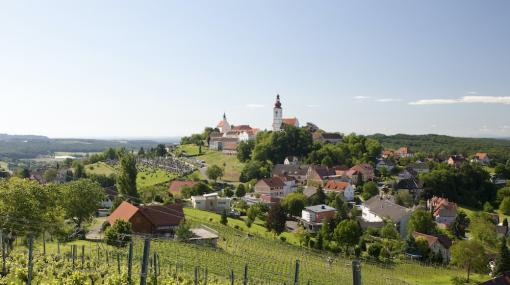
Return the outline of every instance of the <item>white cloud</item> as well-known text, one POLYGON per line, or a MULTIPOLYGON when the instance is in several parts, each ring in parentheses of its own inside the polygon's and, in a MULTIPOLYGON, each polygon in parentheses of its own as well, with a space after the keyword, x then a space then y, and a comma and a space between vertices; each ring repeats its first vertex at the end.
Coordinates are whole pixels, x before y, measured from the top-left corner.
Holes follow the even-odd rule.
POLYGON ((510 96, 465 96, 455 99, 426 99, 418 100, 413 102, 409 102, 410 105, 439 105, 450 104, 473 103, 480 103, 503 104, 510 104, 510 96))
POLYGON ((353 99, 358 100, 363 100, 370 99, 373 97, 369 96, 354 96, 353 99))
POLYGON ((380 98, 382 99, 378 99, 375 101, 382 103, 400 102, 402 101, 402 99, 388 98, 380 98))
POLYGON ((470 91, 468 92, 467 93, 467 94, 474 95, 478 94, 478 92, 476 91, 470 91))
POLYGON ((245 107, 250 108, 262 108, 265 106, 261 104, 246 104, 245 107))

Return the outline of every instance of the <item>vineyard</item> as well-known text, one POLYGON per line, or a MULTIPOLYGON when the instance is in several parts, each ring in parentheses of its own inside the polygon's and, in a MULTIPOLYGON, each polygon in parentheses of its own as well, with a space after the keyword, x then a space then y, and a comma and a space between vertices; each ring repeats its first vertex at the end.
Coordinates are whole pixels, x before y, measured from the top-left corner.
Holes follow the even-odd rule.
MULTIPOLYGON (((244 284, 245 277, 248 284, 296 284, 296 261, 299 259, 298 284, 352 284, 352 275, 351 260, 294 246, 281 241, 248 233, 246 229, 220 225, 218 216, 210 213, 206 219, 203 213, 192 209, 186 209, 186 217, 196 225, 204 224, 219 231, 220 237, 216 248, 208 247, 173 241, 156 239, 151 240, 148 264, 147 284, 231 284, 232 276, 235 284, 244 284)), ((65 244, 59 244, 49 241, 44 244, 41 239, 35 241, 33 248, 33 284, 128 284, 128 260, 129 252, 128 247, 119 249, 99 243, 81 241, 65 244)), ((395 262, 377 263, 363 262, 361 267, 363 284, 367 285, 392 284, 451 284, 451 277, 464 276, 463 272, 447 268, 426 266, 412 262, 395 262)), ((28 259, 27 241, 18 239, 6 262, 7 275, 0 280, 0 284, 25 284, 28 277, 28 259)), ((133 244, 131 284, 139 284, 144 242, 143 238, 134 238, 133 244)), ((484 276, 477 276, 481 280, 484 276)))

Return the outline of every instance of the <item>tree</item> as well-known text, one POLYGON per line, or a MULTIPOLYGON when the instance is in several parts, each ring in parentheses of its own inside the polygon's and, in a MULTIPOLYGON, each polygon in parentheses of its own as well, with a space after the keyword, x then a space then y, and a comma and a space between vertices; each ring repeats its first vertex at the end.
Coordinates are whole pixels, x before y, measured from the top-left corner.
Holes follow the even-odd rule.
POLYGON ((206 171, 206 176, 207 174, 208 178, 213 180, 216 182, 218 178, 221 178, 224 174, 224 169, 217 165, 211 165, 213 166, 208 167, 206 171))
POLYGON ((322 187, 318 187, 316 191, 310 198, 309 204, 314 205, 316 205, 325 204, 326 202, 327 197, 322 187))
POLYGON ((145 148, 141 147, 137 154, 139 157, 145 157, 146 154, 144 149, 145 148))
POLYGON ((230 198, 231 197, 234 195, 234 191, 230 188, 226 187, 228 188, 223 189, 223 193, 225 196, 230 198))
POLYGON ((57 177, 58 172, 54 169, 49 169, 44 172, 44 176, 43 176, 45 181, 48 182, 54 182, 57 177))
POLYGON ((241 198, 245 196, 246 194, 246 189, 244 185, 245 184, 239 184, 237 188, 235 193, 236 197, 241 198))
POLYGON ((226 225, 228 224, 227 212, 226 209, 223 209, 222 214, 221 212, 221 217, 220 222, 221 224, 226 225))
POLYGON ((254 161, 253 160, 246 163, 241 172, 240 177, 240 181, 244 183, 254 179, 258 180, 267 177, 269 177, 270 173, 270 166, 271 165, 266 162, 254 161))
POLYGON ((179 225, 176 230, 176 237, 178 241, 181 241, 185 242, 189 240, 193 235, 193 233, 191 232, 189 223, 183 220, 179 225))
POLYGON ((482 215, 478 215, 480 216, 473 217, 470 223, 469 230, 471 237, 476 240, 483 244, 491 246, 495 246, 497 242, 496 228, 492 221, 490 221, 488 216, 482 215))
POLYGON ((286 212, 293 216, 300 216, 302 211, 306 205, 306 197, 304 194, 298 193, 292 193, 283 198, 283 199, 281 203, 286 212))
POLYGON ((266 221, 266 227, 268 231, 272 231, 276 234, 278 235, 282 233, 285 229, 286 220, 286 216, 284 210, 280 204, 281 203, 276 203, 270 208, 266 221))
POLYGON ((245 162, 249 161, 251 158, 252 152, 255 145, 255 142, 252 140, 248 141, 244 141, 240 142, 237 148, 237 157, 239 161, 244 163, 245 162))
POLYGON ((117 188, 119 193, 127 197, 131 201, 138 203, 139 201, 139 195, 137 191, 137 186, 136 182, 137 174, 136 162, 134 156, 130 153, 123 153, 120 158, 120 164, 119 171, 117 179, 117 188))
POLYGON ((155 153, 157 157, 163 157, 167 155, 167 151, 165 145, 163 144, 158 144, 155 150, 155 153))
POLYGON ((72 166, 73 164, 73 173, 74 179, 76 179, 85 178, 86 176, 85 169, 83 164, 84 163, 78 160, 74 160, 72 166))
POLYGON ((401 236, 400 235, 392 221, 387 221, 381 230, 381 236, 382 238, 393 239, 397 239, 401 236))
POLYGON ((470 219, 469 219, 464 211, 459 211, 452 225, 451 230, 452 234, 456 237, 460 239, 464 238, 465 236, 466 230, 469 226, 470 222, 470 219))
POLYGON ((495 276, 498 276, 506 272, 510 271, 510 254, 509 250, 507 246, 507 243, 505 238, 501 239, 499 255, 497 261, 496 267, 494 273, 495 276))
POLYGON ((502 201, 499 207, 499 209, 502 213, 506 215, 510 215, 510 197, 505 197, 502 201))
POLYGON ((112 226, 107 228, 105 232, 105 239, 107 244, 118 247, 126 247, 127 243, 131 241, 132 229, 131 224, 128 222, 117 218, 112 226))
POLYGON ((374 181, 369 181, 363 185, 362 197, 365 201, 369 199, 374 196, 378 195, 379 194, 379 190, 377 186, 374 181))
POLYGON ((437 232, 436 224, 430 212, 420 209, 412 213, 408 223, 408 231, 411 235, 414 231, 425 234, 433 234, 437 232))
POLYGON ((382 245, 378 243, 375 243, 369 246, 367 251, 368 255, 374 258, 378 259, 382 249, 382 245))
POLYGON ((338 244, 345 247, 346 253, 349 247, 353 247, 358 243, 360 238, 362 234, 362 230, 356 222, 352 220, 345 220, 340 222, 335 229, 333 236, 338 244))
POLYGON ((451 251, 452 263, 466 270, 467 272, 467 282, 469 282, 470 274, 473 270, 474 272, 481 271, 485 270, 488 260, 484 248, 481 243, 475 240, 463 240, 456 243, 451 247, 451 251))
POLYGON ((14 176, 20 178, 29 178, 30 176, 30 172, 28 168, 24 167, 18 167, 14 172, 14 176))
POLYGON ((399 205, 405 207, 411 207, 413 204, 413 199, 408 190, 399 190, 395 197, 395 202, 399 205))
POLYGON ((80 179, 61 185, 60 204, 64 210, 66 219, 72 220, 76 225, 76 229, 81 229, 84 222, 91 221, 100 206, 100 204, 104 197, 104 192, 102 188, 99 184, 95 183, 88 179, 80 179))

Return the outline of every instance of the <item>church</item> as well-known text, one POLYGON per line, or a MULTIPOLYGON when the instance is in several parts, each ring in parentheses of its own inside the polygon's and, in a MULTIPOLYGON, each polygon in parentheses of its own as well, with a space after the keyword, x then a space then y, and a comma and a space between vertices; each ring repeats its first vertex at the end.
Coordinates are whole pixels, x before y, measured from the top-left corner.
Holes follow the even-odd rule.
MULTIPOLYGON (((226 114, 223 114, 223 118, 216 126, 218 130, 217 132, 211 132, 209 140, 209 149, 214 150, 221 151, 227 154, 236 154, 239 143, 243 141, 249 141, 255 139, 259 129, 253 128, 249 125, 240 125, 236 126, 232 125, 228 122, 226 114)), ((279 95, 277 95, 273 110, 273 118, 272 131, 283 131, 283 124, 299 127, 299 122, 297 118, 283 118, 283 110, 279 95)))

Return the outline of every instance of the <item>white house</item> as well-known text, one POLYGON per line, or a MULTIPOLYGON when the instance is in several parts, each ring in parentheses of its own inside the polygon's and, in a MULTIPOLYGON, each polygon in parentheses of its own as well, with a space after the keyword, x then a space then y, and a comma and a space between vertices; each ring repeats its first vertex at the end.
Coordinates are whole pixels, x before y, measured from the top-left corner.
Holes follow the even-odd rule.
POLYGON ((212 193, 199 196, 192 196, 191 199, 193 208, 209 211, 220 212, 224 210, 230 210, 230 203, 231 199, 226 197, 221 197, 216 193, 212 193))
POLYGON ((401 206, 391 201, 380 196, 375 196, 370 199, 366 201, 362 204, 360 208, 362 212, 362 220, 368 224, 372 223, 380 225, 384 220, 390 220, 394 222, 402 237, 407 236, 407 224, 411 215, 413 210, 401 206))
POLYGON ((355 189, 351 183, 347 182, 334 180, 330 180, 325 184, 324 188, 324 192, 329 193, 333 192, 336 193, 342 193, 346 200, 349 201, 353 201, 354 199, 355 193, 355 189))
POLYGON ((325 205, 317 205, 313 206, 306 207, 302 212, 301 219, 300 219, 304 226, 308 231, 313 233, 320 229, 323 223, 324 222, 334 217, 337 211, 335 208, 325 205))

